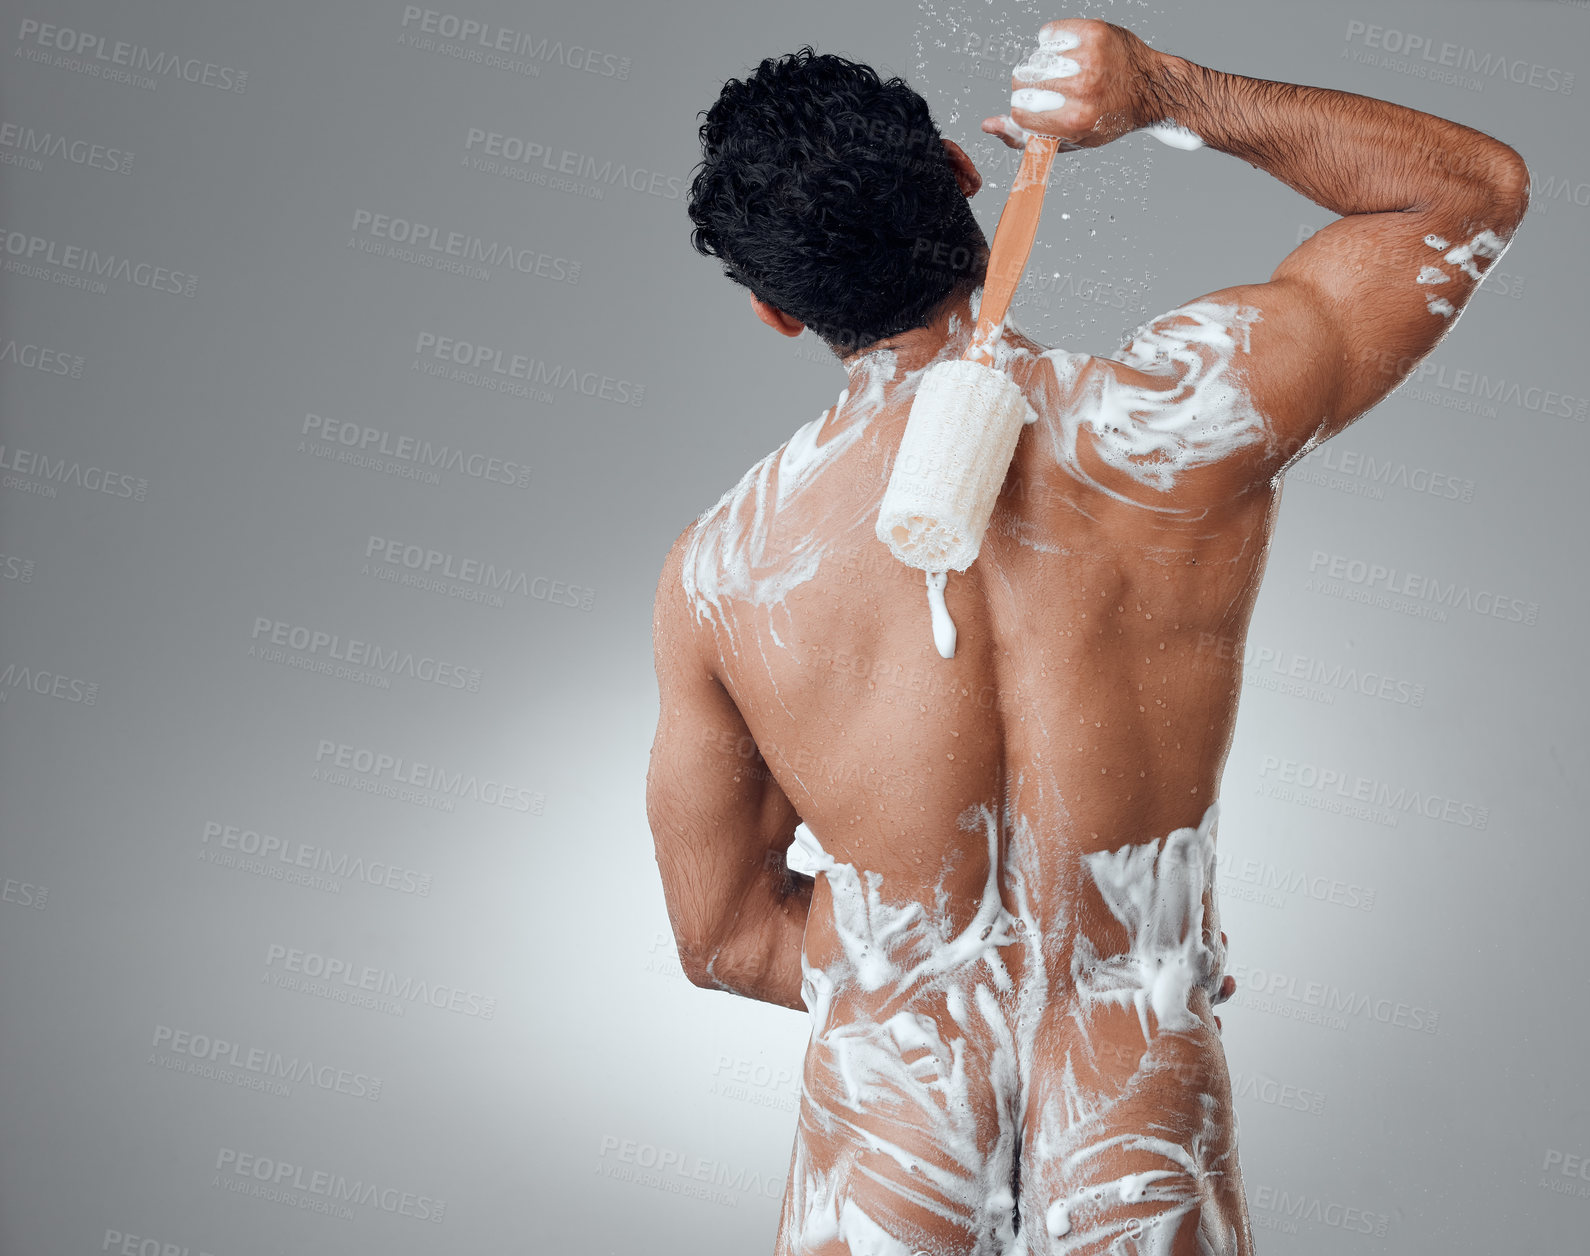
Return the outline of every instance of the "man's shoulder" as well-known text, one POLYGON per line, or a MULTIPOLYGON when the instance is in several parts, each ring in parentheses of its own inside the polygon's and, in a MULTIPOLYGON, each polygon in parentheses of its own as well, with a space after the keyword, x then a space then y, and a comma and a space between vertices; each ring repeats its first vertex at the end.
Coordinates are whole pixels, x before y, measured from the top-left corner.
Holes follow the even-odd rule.
POLYGON ((654 604, 659 612, 680 602, 684 587, 683 573, 691 542, 700 520, 697 518, 686 524, 672 543, 663 560, 655 589, 654 604))
POLYGON ((663 559, 657 581, 654 601, 659 606, 664 605, 681 586, 681 577, 690 542, 698 521, 693 519, 678 534, 671 544, 663 559))
POLYGON ((1059 434, 1054 447, 1073 474, 1114 500, 1164 510, 1203 509, 1266 489, 1275 474, 1281 427, 1299 391, 1279 368, 1296 358, 1291 329, 1267 328, 1260 295, 1282 303, 1301 299, 1289 290, 1276 294, 1273 285, 1245 285, 1223 290, 1175 307, 1135 328, 1114 353, 1093 355, 1052 348, 1038 358, 1055 376, 1034 390, 1051 403, 1049 410, 1035 406, 1059 434))
POLYGON ((798 427, 771 449, 757 457, 736 477, 681 532, 669 554, 669 561, 676 561, 683 567, 688 588, 691 569, 706 558, 701 552, 703 546, 712 549, 725 543, 724 530, 749 517, 762 504, 762 498, 781 471, 788 471, 792 462, 799 462, 809 456, 807 448, 826 413, 798 427))
POLYGON ((692 560, 691 547, 700 521, 699 517, 686 525, 677 536, 663 559, 654 594, 652 630, 654 653, 678 661, 685 657, 705 657, 700 636, 700 628, 690 574, 692 560))

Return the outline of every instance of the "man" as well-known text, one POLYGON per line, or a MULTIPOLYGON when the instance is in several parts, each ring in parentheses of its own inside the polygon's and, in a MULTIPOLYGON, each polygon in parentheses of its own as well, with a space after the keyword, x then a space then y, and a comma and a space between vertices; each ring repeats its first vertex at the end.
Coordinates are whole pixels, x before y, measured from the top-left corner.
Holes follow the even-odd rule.
POLYGON ((1230 991, 1211 880, 1217 793, 1239 699, 1240 658, 1288 465, 1371 409, 1442 339, 1527 208, 1528 172, 1516 151, 1465 127, 1372 98, 1226 75, 1156 51, 1114 24, 1053 21, 1015 77, 1012 115, 982 124, 1015 147, 1032 131, 1087 149, 1151 125, 1245 159, 1342 217, 1284 258, 1269 281, 1218 290, 1147 324, 1116 359, 1048 349, 1007 328, 999 359, 1033 406, 978 559, 943 591, 960 640, 951 659, 936 653, 921 573, 896 562, 873 529, 921 371, 966 349, 988 251, 966 204, 980 176, 903 82, 807 48, 726 85, 701 130, 705 159, 692 187, 693 242, 749 290, 757 318, 787 336, 811 326, 834 347, 850 377, 838 403, 761 461, 677 539, 659 578, 653 631, 662 710, 648 778, 648 811, 683 968, 695 984, 812 1012, 801 1105, 777 1243, 780 1256, 1251 1252, 1226 1063, 1211 1006, 1230 991), (784 856, 795 840, 815 875, 791 873, 784 856))

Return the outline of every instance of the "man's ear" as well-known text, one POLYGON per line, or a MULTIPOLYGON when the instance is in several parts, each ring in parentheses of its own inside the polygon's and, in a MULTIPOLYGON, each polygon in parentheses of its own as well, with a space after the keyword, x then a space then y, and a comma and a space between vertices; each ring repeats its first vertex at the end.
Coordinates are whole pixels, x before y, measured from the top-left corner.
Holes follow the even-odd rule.
POLYGON ((944 138, 942 142, 950 161, 957 183, 963 194, 969 198, 976 194, 982 185, 982 179, 971 159, 960 146, 950 139, 944 138))
POLYGON ((751 305, 758 318, 768 326, 788 337, 797 337, 804 331, 805 325, 782 311, 751 294, 750 299, 751 305))

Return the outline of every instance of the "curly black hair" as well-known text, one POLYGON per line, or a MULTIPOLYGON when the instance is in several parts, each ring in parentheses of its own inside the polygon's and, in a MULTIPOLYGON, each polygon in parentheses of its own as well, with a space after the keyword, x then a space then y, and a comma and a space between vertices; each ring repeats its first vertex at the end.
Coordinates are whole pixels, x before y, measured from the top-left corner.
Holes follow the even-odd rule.
POLYGON ((761 299, 805 324, 837 350, 847 352, 925 324, 956 287, 981 281, 988 245, 960 188, 925 100, 898 76, 883 82, 873 68, 832 54, 817 55, 809 45, 783 57, 765 59, 746 80, 729 79, 698 130, 704 157, 693 177, 687 213, 695 224, 690 241, 698 253, 722 258, 726 275, 761 299))

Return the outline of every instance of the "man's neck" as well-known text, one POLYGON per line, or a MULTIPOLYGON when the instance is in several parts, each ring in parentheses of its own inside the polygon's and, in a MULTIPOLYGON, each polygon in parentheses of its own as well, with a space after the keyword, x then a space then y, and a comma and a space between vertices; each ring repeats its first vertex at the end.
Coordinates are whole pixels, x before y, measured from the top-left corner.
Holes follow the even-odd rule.
MULTIPOLYGON (((852 376, 869 356, 884 351, 895 354, 895 379, 925 367, 936 359, 953 360, 964 356, 976 329, 976 314, 982 293, 980 285, 970 290, 958 289, 936 310, 928 325, 880 339, 863 349, 840 355, 841 363, 852 376)), ((1020 333, 1007 328, 1000 337, 1003 341, 1038 346, 1020 333)))

